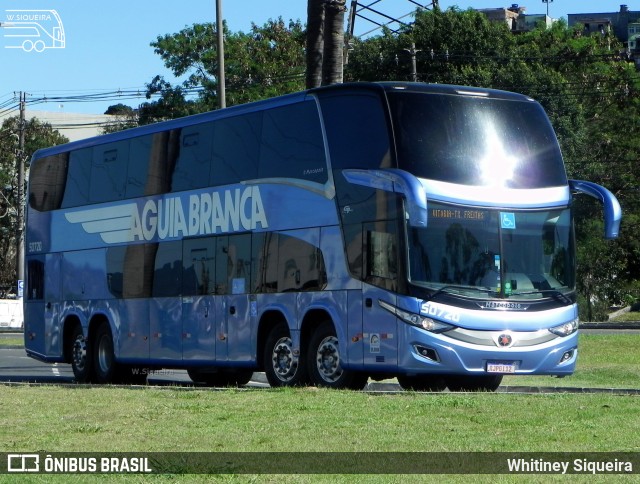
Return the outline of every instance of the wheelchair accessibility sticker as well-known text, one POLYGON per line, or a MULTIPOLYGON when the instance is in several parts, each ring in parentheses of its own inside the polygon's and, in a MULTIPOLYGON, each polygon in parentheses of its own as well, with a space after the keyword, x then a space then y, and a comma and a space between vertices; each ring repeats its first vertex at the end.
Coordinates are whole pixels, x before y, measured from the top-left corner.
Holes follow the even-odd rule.
POLYGON ((512 213, 501 212, 500 214, 501 220, 501 228, 504 229, 516 229, 516 224, 515 215, 516 214, 512 213))

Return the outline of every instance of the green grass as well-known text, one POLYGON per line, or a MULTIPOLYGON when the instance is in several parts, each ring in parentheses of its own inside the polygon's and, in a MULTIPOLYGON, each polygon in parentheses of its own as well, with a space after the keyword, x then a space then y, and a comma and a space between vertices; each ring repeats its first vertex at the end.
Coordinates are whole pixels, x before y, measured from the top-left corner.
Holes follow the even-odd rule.
POLYGON ((588 387, 630 389, 639 388, 640 380, 640 334, 595 334, 582 332, 579 338, 578 360, 575 373, 569 377, 559 378, 544 376, 508 376, 503 379, 502 385, 520 386, 524 385, 537 386, 570 387, 588 387))
MULTIPOLYGON (((132 388, 53 386, 4 386, 0 395, 0 440, 5 451, 82 452, 199 452, 258 452, 370 452, 374 451, 449 452, 489 451, 548 452, 640 451, 637 433, 640 423, 637 396, 555 394, 551 395, 475 394, 423 394, 411 393, 375 395, 359 392, 301 389, 215 391, 207 390, 182 391, 170 388, 132 388)), ((394 482, 385 476, 370 476, 374 482, 394 482)), ((322 480, 321 476, 308 476, 305 480, 322 480)), ((240 476, 238 480, 251 481, 251 476, 240 476)))
POLYGON ((4 337, 0 337, 0 348, 7 347, 13 347, 24 346, 24 340, 22 335, 18 336, 4 337))
POLYGON ((611 322, 640 322, 640 312, 634 311, 632 312, 627 312, 620 315, 612 319, 611 322))

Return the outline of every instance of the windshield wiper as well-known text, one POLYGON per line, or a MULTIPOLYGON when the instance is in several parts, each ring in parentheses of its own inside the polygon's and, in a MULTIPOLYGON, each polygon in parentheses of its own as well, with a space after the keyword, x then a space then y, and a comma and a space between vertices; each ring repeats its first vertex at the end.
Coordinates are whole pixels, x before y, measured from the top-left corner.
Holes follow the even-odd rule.
POLYGON ((495 292, 490 289, 486 288, 482 288, 473 286, 451 285, 446 285, 436 290, 427 299, 426 297, 425 302, 431 301, 440 294, 448 293, 451 294, 449 291, 450 289, 462 291, 470 291, 486 293, 491 293, 495 292))
POLYGON ((559 299, 569 300, 567 295, 558 289, 540 289, 538 290, 527 291, 521 292, 514 292, 508 296, 510 297, 517 296, 529 295, 538 294, 544 295, 545 294, 551 294, 559 299))

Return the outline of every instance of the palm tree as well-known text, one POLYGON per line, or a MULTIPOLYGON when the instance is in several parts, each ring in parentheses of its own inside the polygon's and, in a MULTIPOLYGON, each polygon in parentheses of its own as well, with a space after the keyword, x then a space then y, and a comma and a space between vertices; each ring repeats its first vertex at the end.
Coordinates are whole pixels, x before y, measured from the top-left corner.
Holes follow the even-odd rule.
POLYGON ((307 63, 306 86, 310 88, 342 82, 343 77, 344 16, 346 9, 346 0, 308 0, 307 17, 307 50, 306 55, 307 63))

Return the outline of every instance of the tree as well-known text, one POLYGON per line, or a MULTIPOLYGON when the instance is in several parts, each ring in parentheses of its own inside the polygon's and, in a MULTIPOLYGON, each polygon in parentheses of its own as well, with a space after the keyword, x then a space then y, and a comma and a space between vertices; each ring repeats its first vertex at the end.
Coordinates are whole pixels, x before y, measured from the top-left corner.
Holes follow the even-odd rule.
POLYGON ((346 9, 345 4, 346 0, 330 0, 326 2, 324 26, 324 41, 322 67, 322 85, 329 85, 343 82, 343 67, 344 29, 344 17, 346 9))
MULTIPOLYGON (((268 20, 262 27, 253 24, 249 33, 231 33, 225 28, 225 60, 227 105, 240 104, 300 90, 304 87, 304 71, 305 63, 304 50, 305 34, 301 23, 291 21, 286 25, 282 18, 268 20)), ((147 86, 147 98, 158 96, 159 99, 142 104, 139 109, 139 124, 146 124, 164 119, 170 119, 213 109, 217 107, 217 54, 215 24, 207 23, 192 25, 175 34, 160 35, 151 45, 176 77, 184 79, 179 85, 173 85, 161 76, 156 76, 147 86)))
POLYGON ((308 0, 307 11, 306 58, 306 88, 313 88, 322 85, 329 85, 343 82, 344 52, 344 17, 346 9, 346 0, 308 0))
POLYGON ((308 89, 318 87, 322 84, 322 68, 324 49, 324 23, 325 19, 324 0, 308 0, 307 11, 306 51, 306 86, 308 89))
POLYGON ((102 134, 105 134, 120 131, 138 126, 138 115, 136 110, 129 106, 128 106, 121 103, 107 107, 109 108, 103 114, 113 116, 114 119, 112 123, 102 129, 102 134))
POLYGON ((16 240, 18 196, 18 183, 17 156, 23 156, 27 170, 30 158, 39 149, 68 142, 68 139, 52 128, 50 124, 41 122, 35 118, 25 121, 24 152, 19 151, 18 139, 19 125, 20 121, 18 116, 5 119, 0 130, 0 189, 2 193, 0 197, 0 294, 15 289, 17 244, 16 240))

